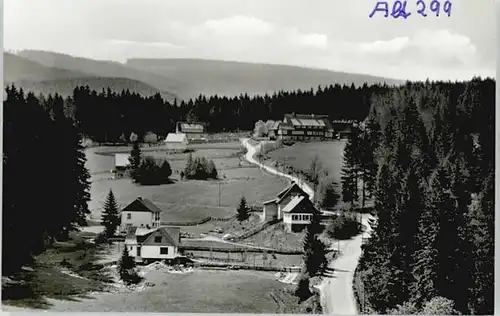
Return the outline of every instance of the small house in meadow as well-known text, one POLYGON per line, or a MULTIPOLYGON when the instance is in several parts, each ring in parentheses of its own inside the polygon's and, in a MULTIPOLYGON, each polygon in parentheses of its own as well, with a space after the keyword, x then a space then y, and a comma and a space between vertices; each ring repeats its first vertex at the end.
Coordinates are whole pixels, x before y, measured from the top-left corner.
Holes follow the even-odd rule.
POLYGON ((186 150, 189 143, 188 139, 186 134, 180 133, 169 133, 166 138, 164 143, 166 147, 167 151, 177 151, 182 152, 186 150))
POLYGON ((111 171, 115 177, 116 178, 120 178, 124 176, 128 169, 130 162, 129 163, 129 158, 130 154, 128 153, 115 153, 113 158, 114 160, 114 169, 111 171))
POLYGON ((179 256, 178 249, 181 242, 180 229, 179 227, 159 227, 150 229, 146 228, 138 228, 136 227, 128 229, 125 239, 125 246, 132 257, 139 262, 146 262, 157 260, 165 260, 169 261, 178 257, 179 256))

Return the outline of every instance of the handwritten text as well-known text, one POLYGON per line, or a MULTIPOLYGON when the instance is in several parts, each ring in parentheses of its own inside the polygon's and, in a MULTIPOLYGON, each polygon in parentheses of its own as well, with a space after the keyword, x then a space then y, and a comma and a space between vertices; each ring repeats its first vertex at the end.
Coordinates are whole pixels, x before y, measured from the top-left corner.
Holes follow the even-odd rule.
POLYGON ((412 15, 410 6, 414 5, 416 14, 426 18, 429 15, 434 15, 438 18, 442 13, 449 17, 451 16, 452 4, 451 0, 414 0, 410 1, 406 0, 396 0, 391 4, 387 1, 377 1, 375 6, 368 18, 373 18, 378 13, 386 18, 390 16, 395 19, 402 18, 406 19, 412 15))

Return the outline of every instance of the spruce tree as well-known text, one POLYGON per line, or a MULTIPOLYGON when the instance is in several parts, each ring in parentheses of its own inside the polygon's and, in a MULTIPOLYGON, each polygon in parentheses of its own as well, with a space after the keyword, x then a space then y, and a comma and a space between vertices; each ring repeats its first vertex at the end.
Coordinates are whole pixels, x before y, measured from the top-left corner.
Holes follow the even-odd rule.
POLYGON ((120 218, 117 201, 116 200, 112 190, 110 190, 106 199, 104 206, 104 210, 101 216, 101 225, 105 227, 104 233, 107 238, 110 238, 114 236, 118 227, 120 224, 120 218))
POLYGON ((249 212, 246 201, 245 197, 241 197, 239 205, 237 211, 237 218, 239 222, 244 221, 249 218, 250 215, 249 212))
POLYGON ((127 247, 124 247, 121 257, 118 264, 119 275, 121 280, 128 284, 132 284, 140 282, 140 278, 135 271, 136 264, 133 257, 131 257, 128 251, 127 247))
POLYGON ((352 143, 349 139, 345 145, 343 157, 343 163, 341 172, 342 190, 342 197, 344 202, 351 204, 351 208, 353 208, 355 203, 358 199, 358 192, 357 188, 358 182, 356 162, 355 153, 352 143))
POLYGON ((141 164, 141 150, 138 142, 137 141, 133 143, 133 147, 130 154, 129 158, 130 166, 130 173, 131 177, 134 182, 138 182, 139 178, 139 171, 141 164))
POLYGON ((473 244, 473 258, 474 262, 473 273, 474 284, 471 288, 470 310, 473 314, 482 315, 492 315, 494 311, 494 294, 495 244, 495 194, 494 173, 491 169, 489 175, 485 180, 477 201, 472 208, 470 226, 474 233, 473 244))

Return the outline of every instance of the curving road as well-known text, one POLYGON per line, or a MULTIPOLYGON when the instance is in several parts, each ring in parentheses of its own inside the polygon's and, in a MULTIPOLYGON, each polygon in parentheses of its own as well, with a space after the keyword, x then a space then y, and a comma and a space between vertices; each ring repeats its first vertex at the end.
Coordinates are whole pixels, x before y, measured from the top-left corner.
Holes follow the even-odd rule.
POLYGON ((247 151, 245 156, 246 160, 251 163, 255 164, 264 169, 268 172, 280 176, 285 177, 297 183, 301 189, 309 195, 312 201, 314 197, 314 192, 312 188, 306 183, 298 178, 285 173, 281 172, 276 169, 261 163, 254 158, 254 155, 260 151, 261 147, 260 143, 256 146, 251 145, 248 138, 242 138, 241 143, 246 147, 247 151))
MULTIPOLYGON (((349 315, 356 315, 357 311, 353 288, 352 288, 354 272, 357 266, 362 252, 361 248, 363 236, 369 237, 371 230, 368 220, 372 215, 364 214, 362 218, 362 222, 366 229, 363 234, 358 235, 349 240, 339 242, 340 254, 337 258, 329 263, 329 268, 334 269, 334 277, 324 277, 322 281, 317 287, 320 291, 321 303, 324 314, 349 315)), ((312 197, 314 192, 306 183, 302 182, 297 178, 281 172, 271 167, 265 165, 257 161, 254 156, 260 149, 260 144, 256 146, 251 145, 248 138, 240 140, 247 149, 246 160, 263 168, 270 173, 282 176, 290 179, 298 183, 301 188, 312 197)), ((325 213, 335 213, 333 212, 322 211, 325 213)))

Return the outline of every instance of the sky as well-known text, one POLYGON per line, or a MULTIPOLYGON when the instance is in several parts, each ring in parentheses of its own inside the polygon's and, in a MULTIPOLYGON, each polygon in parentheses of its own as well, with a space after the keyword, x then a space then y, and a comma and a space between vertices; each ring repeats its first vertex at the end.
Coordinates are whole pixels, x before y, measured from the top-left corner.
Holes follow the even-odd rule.
MULTIPOLYGON (((468 79, 475 75, 496 77, 496 13, 500 5, 494 0, 449 0, 452 4, 450 18, 442 12, 438 18, 429 11, 426 18, 417 14, 416 0, 408 0, 407 9, 412 14, 406 19, 384 18, 382 12, 368 18, 378 0, 72 0, 4 0, 4 50, 33 49, 51 51, 89 58, 124 62, 129 58, 200 58, 303 66, 413 80, 443 80, 468 79)), ((432 0, 424 0, 428 7, 432 0)))

